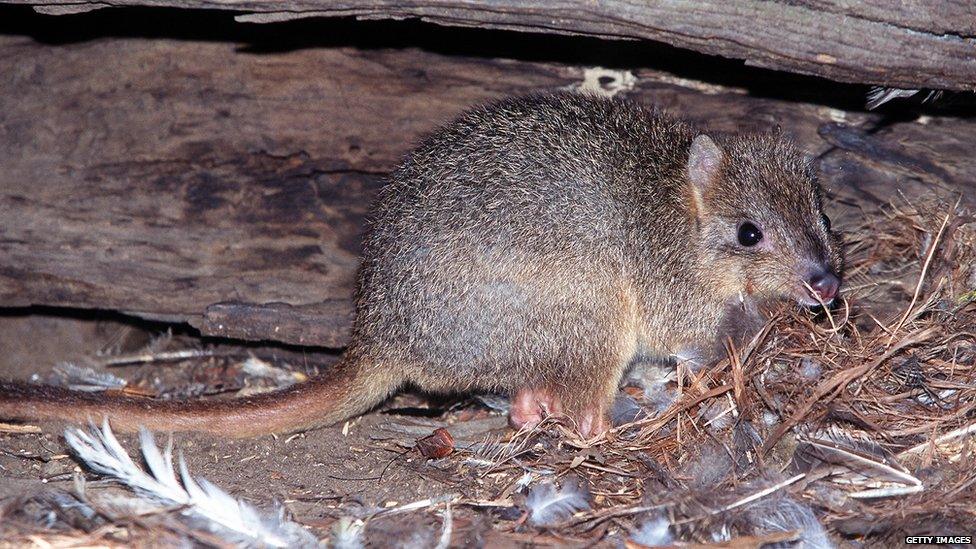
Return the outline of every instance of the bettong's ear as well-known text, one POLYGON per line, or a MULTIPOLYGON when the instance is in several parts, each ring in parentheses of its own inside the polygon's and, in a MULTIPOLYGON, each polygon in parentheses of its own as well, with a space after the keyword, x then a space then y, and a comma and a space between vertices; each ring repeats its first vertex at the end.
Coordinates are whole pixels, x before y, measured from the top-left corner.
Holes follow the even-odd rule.
POLYGON ((724 155, 722 151, 708 135, 702 134, 694 138, 691 145, 687 167, 687 174, 692 187, 697 212, 702 212, 703 204, 703 197, 710 186, 717 181, 720 175, 724 155))

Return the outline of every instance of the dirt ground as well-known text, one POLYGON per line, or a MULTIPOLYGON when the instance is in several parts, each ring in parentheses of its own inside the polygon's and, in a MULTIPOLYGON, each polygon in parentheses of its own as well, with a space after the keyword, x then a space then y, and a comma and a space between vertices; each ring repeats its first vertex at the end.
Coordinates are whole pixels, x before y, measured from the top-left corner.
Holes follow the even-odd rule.
MULTIPOLYGON (((178 434, 173 445, 181 449, 193 474, 207 479, 243 500, 264 508, 280 502, 296 521, 323 532, 343 513, 342 509, 389 508, 426 498, 451 494, 480 498, 494 487, 490 479, 469 480, 463 471, 441 467, 410 451, 415 441, 441 427, 452 428, 459 443, 474 442, 508 431, 505 415, 468 400, 446 401, 432 404, 420 397, 408 394, 396 397, 380 410, 336 427, 324 428, 294 436, 236 440, 204 435, 178 434), (444 419, 430 419, 423 416, 444 414, 444 419)), ((212 393, 233 393, 244 386, 245 375, 238 370, 241 361, 258 354, 282 369, 310 374, 328 367, 336 355, 263 347, 243 347, 221 342, 205 341, 186 335, 166 336, 165 327, 108 315, 102 318, 60 317, 55 310, 7 315, 0 319, 0 377, 20 379, 53 374, 56 365, 67 362, 96 365, 101 357, 145 350, 153 339, 156 353, 171 349, 207 349, 234 354, 222 357, 201 357, 175 362, 112 369, 155 394, 170 392, 183 398, 212 393)), ((49 487, 70 489, 77 464, 68 456, 63 434, 49 427, 42 433, 0 433, 0 493, 5 501, 49 487)), ((440 524, 436 521, 426 524, 410 518, 414 546, 424 546, 425 535, 440 536, 440 524)), ((397 531, 396 517, 371 524, 370 530, 381 537, 387 527, 397 531)), ((461 536, 481 536, 487 529, 472 525, 460 530, 461 536)), ((135 436, 118 435, 129 451, 139 448, 135 436)))

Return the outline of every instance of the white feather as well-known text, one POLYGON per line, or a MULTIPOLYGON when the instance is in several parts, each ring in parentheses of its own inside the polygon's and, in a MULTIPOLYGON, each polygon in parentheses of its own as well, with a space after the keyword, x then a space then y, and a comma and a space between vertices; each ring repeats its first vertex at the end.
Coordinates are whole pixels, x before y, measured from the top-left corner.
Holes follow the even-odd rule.
POLYGON ((820 378, 822 373, 822 365, 817 360, 807 357, 806 357, 801 360, 800 371, 800 375, 805 379, 812 380, 816 380, 820 378))
POLYGON ((331 527, 328 547, 331 549, 363 549, 365 546, 363 539, 364 521, 347 517, 342 517, 331 527))
POLYGON ((451 537, 453 532, 453 517, 450 503, 448 503, 443 513, 443 528, 437 545, 434 549, 448 549, 450 546, 451 537))
POLYGON ((631 536, 631 540, 641 545, 649 547, 667 546, 671 546, 674 540, 670 528, 670 522, 663 516, 658 516, 643 522, 636 532, 631 536))
POLYGON ((136 465, 115 437, 106 420, 100 430, 92 425, 88 431, 70 429, 65 432, 65 438, 82 462, 95 472, 116 479, 143 498, 163 507, 179 507, 181 514, 189 519, 196 526, 222 536, 233 544, 246 547, 259 546, 272 547, 317 546, 317 540, 301 526, 285 519, 281 511, 270 516, 263 516, 254 508, 234 498, 218 487, 202 479, 196 481, 190 475, 184 459, 180 455, 179 466, 179 481, 174 473, 171 442, 161 454, 155 443, 153 435, 143 428, 140 432, 141 451, 149 472, 136 465))
POLYGON ((876 86, 871 89, 867 95, 867 100, 866 106, 870 111, 894 99, 911 97, 919 93, 919 89, 903 89, 888 87, 876 86))
POLYGON ((529 485, 535 479, 535 475, 530 472, 526 472, 516 481, 515 486, 516 490, 521 490, 529 485))
POLYGON ((172 438, 169 439, 163 453, 159 453, 154 437, 150 431, 143 429, 139 435, 140 443, 144 460, 149 469, 152 476, 163 484, 168 486, 179 487, 173 468, 172 453, 172 438))
POLYGON ((433 533, 427 529, 416 529, 411 531, 408 537, 398 536, 394 541, 392 538, 387 546, 391 549, 430 549, 433 545, 433 533))
POLYGON ((242 363, 242 371, 250 376, 272 380, 277 387, 286 387, 295 384, 301 380, 302 375, 274 365, 252 355, 242 363))
POLYGON ((715 530, 711 531, 710 536, 713 543, 725 543, 731 541, 732 537, 732 532, 727 524, 723 524, 715 530))
POLYGON ((569 518, 573 513, 591 508, 588 502, 588 494, 574 481, 566 481, 561 489, 557 489, 553 483, 546 483, 537 485, 529 489, 526 505, 530 511, 529 522, 534 525, 543 526, 555 524, 569 518))
POLYGON ((147 474, 136 464, 122 447, 105 421, 100 432, 96 426, 91 426, 88 432, 77 429, 70 429, 65 432, 66 441, 75 451, 80 460, 95 472, 118 480, 142 496, 166 506, 181 506, 190 503, 186 493, 178 486, 169 485, 147 474))

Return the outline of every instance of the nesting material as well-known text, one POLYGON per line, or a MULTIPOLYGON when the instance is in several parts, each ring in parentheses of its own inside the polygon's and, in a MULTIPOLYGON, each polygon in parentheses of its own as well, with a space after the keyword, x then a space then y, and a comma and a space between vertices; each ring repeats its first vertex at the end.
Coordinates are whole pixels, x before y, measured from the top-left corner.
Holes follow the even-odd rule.
POLYGON ((655 456, 677 483, 687 488, 682 499, 673 492, 652 496, 655 502, 671 506, 675 523, 681 523, 687 536, 706 541, 718 524, 731 525, 733 534, 758 535, 776 524, 775 513, 753 513, 752 531, 727 513, 689 511, 687 499, 701 501, 706 493, 741 489, 743 483, 768 482, 775 471, 804 476, 783 492, 792 493, 790 516, 809 546, 824 546, 825 535, 808 523, 814 515, 838 536, 882 535, 894 540, 922 529, 938 534, 974 527, 976 520, 966 503, 976 495, 972 439, 976 428, 976 225, 971 215, 952 204, 934 202, 926 204, 895 204, 867 220, 848 237, 848 291, 839 307, 817 315, 787 307, 777 310, 765 330, 744 348, 729 347, 729 358, 688 381, 677 403, 657 416, 615 430, 593 444, 639 448, 655 456), (716 412, 729 407, 732 421, 716 431, 716 412), (723 479, 716 463, 733 462, 723 479))

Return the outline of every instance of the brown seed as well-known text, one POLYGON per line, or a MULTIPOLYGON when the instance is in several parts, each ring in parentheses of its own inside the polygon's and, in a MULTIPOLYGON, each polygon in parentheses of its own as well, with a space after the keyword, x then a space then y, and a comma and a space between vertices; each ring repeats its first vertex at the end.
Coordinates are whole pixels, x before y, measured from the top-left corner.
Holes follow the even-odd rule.
POLYGON ((416 448, 422 456, 428 459, 442 458, 450 455, 453 451, 455 443, 453 437, 447 429, 443 428, 438 428, 432 434, 417 440, 416 448))

